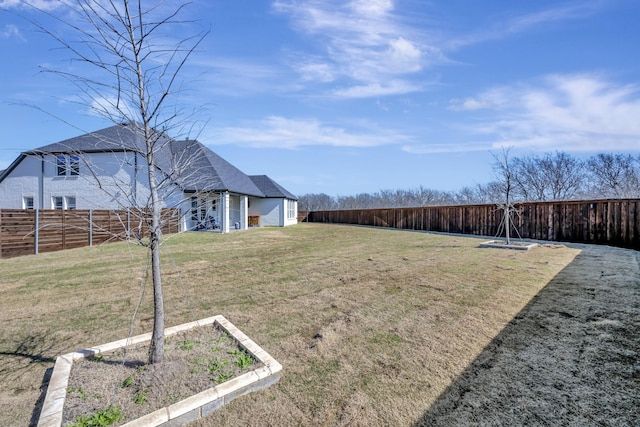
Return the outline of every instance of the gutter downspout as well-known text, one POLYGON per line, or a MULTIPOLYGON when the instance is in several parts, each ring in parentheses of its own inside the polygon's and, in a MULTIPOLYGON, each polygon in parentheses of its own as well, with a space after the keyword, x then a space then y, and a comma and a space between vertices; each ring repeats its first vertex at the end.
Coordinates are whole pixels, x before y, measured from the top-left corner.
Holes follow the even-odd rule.
POLYGON ((137 180, 139 171, 138 170, 138 153, 134 151, 134 179, 132 187, 133 193, 133 206, 137 208, 137 180))
POLYGON ((40 153, 41 161, 41 172, 39 178, 38 189, 40 197, 39 198, 39 207, 40 209, 44 209, 44 180, 45 166, 44 155, 40 153))

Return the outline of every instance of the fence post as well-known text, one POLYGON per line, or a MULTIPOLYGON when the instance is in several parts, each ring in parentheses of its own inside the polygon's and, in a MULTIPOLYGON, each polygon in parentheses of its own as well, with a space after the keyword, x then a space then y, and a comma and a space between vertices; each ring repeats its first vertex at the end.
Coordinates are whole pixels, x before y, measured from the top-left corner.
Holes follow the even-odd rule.
POLYGON ((93 222, 92 217, 93 209, 90 209, 89 212, 89 246, 93 246, 93 222))
POLYGON ((35 242, 34 247, 35 245, 34 251, 36 255, 39 253, 39 209, 35 209, 35 242))

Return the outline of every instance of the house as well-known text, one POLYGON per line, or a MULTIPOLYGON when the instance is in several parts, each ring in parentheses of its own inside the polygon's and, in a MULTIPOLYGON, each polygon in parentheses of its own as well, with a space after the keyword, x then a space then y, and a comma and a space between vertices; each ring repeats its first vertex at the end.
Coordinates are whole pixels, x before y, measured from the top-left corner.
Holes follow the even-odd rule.
MULTIPOLYGON (((135 123, 124 123, 24 152, 5 170, 0 172, 0 208, 24 209, 120 209, 132 207, 141 208, 149 206, 150 190, 146 156, 146 146, 141 127, 135 123)), ((246 229, 250 226, 287 226, 297 223, 297 198, 266 175, 248 176, 205 146, 196 140, 175 140, 158 131, 154 134, 155 148, 153 154, 156 166, 155 175, 163 207, 179 208, 182 214, 181 230, 217 229, 225 233, 232 229, 246 229)))

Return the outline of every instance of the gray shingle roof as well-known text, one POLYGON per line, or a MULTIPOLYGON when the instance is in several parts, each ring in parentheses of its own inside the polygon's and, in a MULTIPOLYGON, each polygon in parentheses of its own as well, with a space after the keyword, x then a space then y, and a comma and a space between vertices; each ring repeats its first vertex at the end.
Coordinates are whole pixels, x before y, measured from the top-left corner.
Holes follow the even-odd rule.
POLYGON ((228 191, 252 196, 265 197, 262 192, 247 175, 199 142, 194 140, 185 140, 181 141, 173 141, 171 145, 175 164, 187 164, 188 167, 177 169, 186 171, 177 181, 186 191, 228 191))
POLYGON ((278 198, 286 198, 294 200, 298 200, 296 196, 292 194, 266 175, 253 175, 249 177, 257 187, 261 190, 265 197, 278 198))
POLYGON ((80 152, 86 153, 99 152, 117 152, 128 151, 145 152, 145 144, 141 127, 134 123, 126 123, 124 124, 116 125, 94 132, 92 132, 31 150, 24 153, 29 155, 47 153, 57 153, 80 152))
MULTIPOLYGON (((196 140, 174 140, 158 132, 155 155, 157 167, 165 173, 172 173, 175 181, 185 191, 226 191, 258 197, 284 197, 295 199, 297 198, 265 175, 250 177, 196 140)), ((17 163, 26 155, 61 153, 135 152, 145 156, 146 148, 141 126, 135 123, 128 123, 113 126, 25 152, 13 163, 17 163)))

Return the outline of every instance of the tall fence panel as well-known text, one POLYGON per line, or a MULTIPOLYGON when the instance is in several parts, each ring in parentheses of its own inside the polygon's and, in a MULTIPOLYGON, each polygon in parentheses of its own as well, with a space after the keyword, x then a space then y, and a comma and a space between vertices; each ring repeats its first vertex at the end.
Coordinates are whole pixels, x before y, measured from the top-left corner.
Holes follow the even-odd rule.
MULTIPOLYGON (((524 203, 514 205, 513 222, 520 237, 538 240, 601 244, 640 249, 640 199, 615 199, 606 200, 524 203)), ((319 211, 308 212, 306 218, 307 222, 337 223, 475 235, 504 237, 503 221, 504 211, 495 205, 465 205, 463 206, 437 206, 414 208, 401 208, 319 211)))
MULTIPOLYGON (((148 212, 136 210, 31 210, 0 209, 0 258, 6 258, 69 249, 115 241, 148 236, 148 212)), ((167 234, 178 233, 180 214, 177 209, 164 209, 162 213, 163 222, 162 233, 167 234)))
POLYGON ((34 233, 36 222, 36 212, 32 210, 2 210, 0 213, 0 259, 9 256, 17 256, 33 254, 36 246, 36 234, 34 233))

